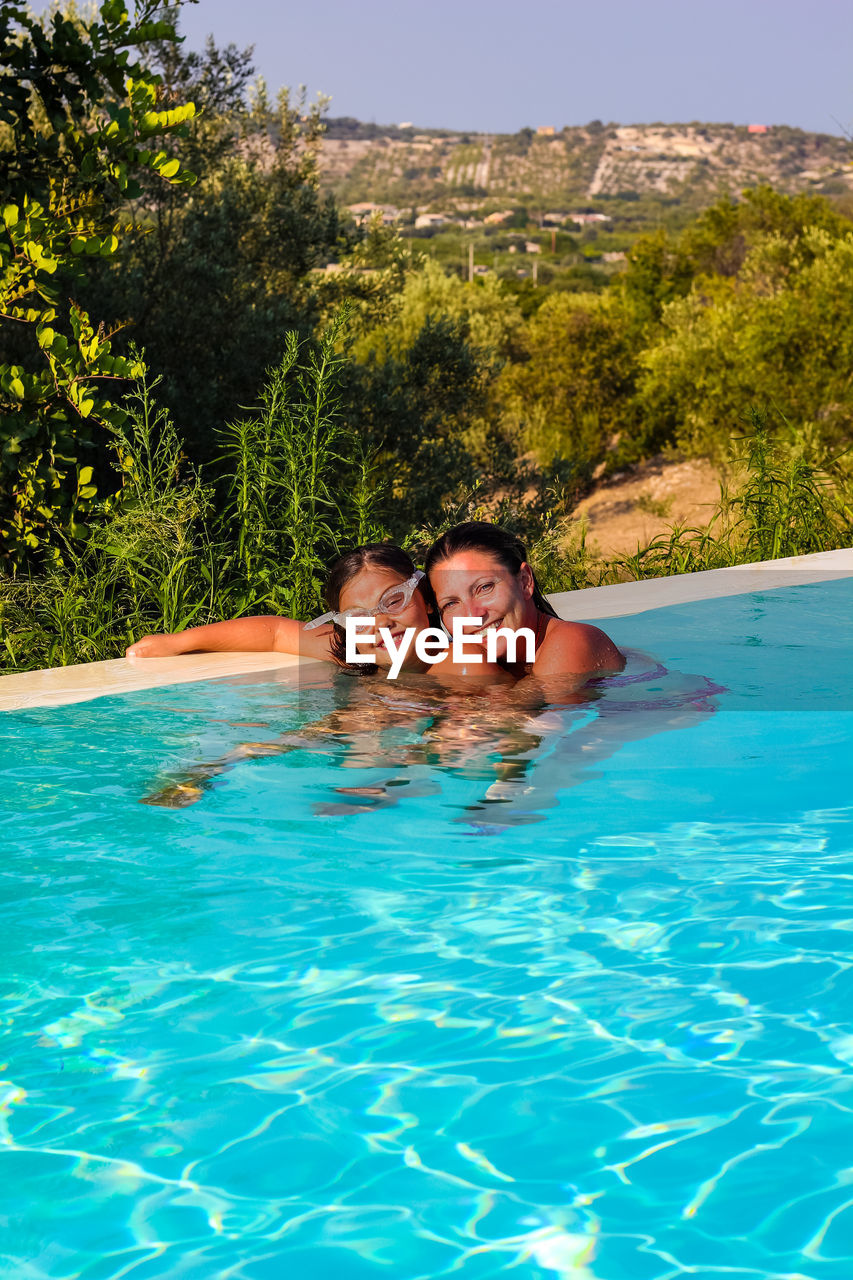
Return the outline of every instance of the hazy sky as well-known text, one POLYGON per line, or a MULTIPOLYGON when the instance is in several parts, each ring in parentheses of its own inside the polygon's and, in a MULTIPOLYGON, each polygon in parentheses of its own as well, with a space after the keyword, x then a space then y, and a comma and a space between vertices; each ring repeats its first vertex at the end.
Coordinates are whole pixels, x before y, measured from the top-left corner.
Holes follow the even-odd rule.
POLYGON ((534 5, 505 0, 329 0, 203 0, 183 10, 182 26, 191 47, 200 47, 208 32, 220 43, 254 44, 256 65, 274 90, 285 83, 332 95, 331 115, 348 115, 380 123, 411 121, 422 126, 509 132, 524 126, 578 124, 594 119, 620 122, 687 121, 784 123, 827 133, 853 132, 853 3, 849 0, 616 0, 538 0, 534 5))

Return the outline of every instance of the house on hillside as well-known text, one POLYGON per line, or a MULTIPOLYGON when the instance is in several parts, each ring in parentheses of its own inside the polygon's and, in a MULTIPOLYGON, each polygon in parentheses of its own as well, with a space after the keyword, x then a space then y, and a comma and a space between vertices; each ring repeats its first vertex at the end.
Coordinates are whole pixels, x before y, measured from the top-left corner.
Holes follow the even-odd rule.
POLYGON ((761 124, 748 124, 748 133, 753 134, 764 134, 768 133, 768 126, 761 124))
POLYGON ((580 226, 608 222, 612 220, 610 216, 599 213, 571 213, 567 215, 568 220, 580 226))
POLYGON ((357 224, 363 225, 371 221, 374 216, 379 215, 383 226, 391 226, 397 223, 401 217, 400 210, 393 206, 387 205, 380 205, 369 202, 360 202, 347 207, 357 224))
POLYGON ((524 245, 525 252, 529 254, 537 254, 541 253, 541 246, 538 242, 530 240, 525 240, 524 245))
POLYGON ((503 210, 505 211, 495 212, 488 215, 484 218, 485 225, 500 225, 513 217, 514 210, 503 210))
POLYGON ((560 226, 569 219, 568 213, 557 211, 543 213, 542 222, 543 226, 560 226))
POLYGON ((414 225, 416 229, 434 228, 438 228, 446 225, 449 220, 448 215, 443 213, 424 213, 417 216, 414 225))
POLYGON ((536 132, 539 137, 555 137, 555 127, 552 125, 544 125, 542 126, 538 126, 536 132))

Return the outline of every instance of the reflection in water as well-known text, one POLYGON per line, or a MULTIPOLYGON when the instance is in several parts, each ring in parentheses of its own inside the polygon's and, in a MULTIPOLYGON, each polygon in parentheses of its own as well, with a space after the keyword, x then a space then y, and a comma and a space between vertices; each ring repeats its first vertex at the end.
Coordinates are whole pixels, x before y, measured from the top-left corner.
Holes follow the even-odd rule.
POLYGON ((331 712, 268 741, 246 741, 210 761, 196 763, 141 799, 144 804, 180 809, 196 803, 234 767, 247 761, 298 752, 321 753, 345 769, 394 771, 387 780, 334 787, 334 798, 316 805, 315 812, 324 815, 363 814, 440 791, 442 772, 483 781, 483 795, 457 819, 482 832, 539 821, 561 791, 593 775, 595 767, 629 742, 696 723, 715 711, 715 696, 725 691, 704 677, 669 670, 644 653, 630 652, 624 672, 581 684, 570 679, 535 681, 529 677, 515 684, 459 686, 452 694, 426 676, 391 682, 335 677, 336 706, 331 712))

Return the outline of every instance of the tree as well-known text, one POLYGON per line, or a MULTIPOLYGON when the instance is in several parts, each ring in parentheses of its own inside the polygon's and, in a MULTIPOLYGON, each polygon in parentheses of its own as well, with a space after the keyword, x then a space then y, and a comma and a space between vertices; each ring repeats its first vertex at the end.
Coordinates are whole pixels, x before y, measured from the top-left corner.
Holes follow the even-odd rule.
POLYGON ((414 262, 401 256, 372 278, 385 282, 385 297, 368 300, 352 342, 353 361, 344 398, 348 413, 368 449, 377 452, 395 501, 387 513, 396 533, 434 518, 439 507, 458 491, 481 481, 486 490, 512 481, 512 460, 507 463, 493 392, 499 370, 514 348, 521 323, 518 307, 494 279, 470 284, 444 272, 433 260, 414 262))
POLYGON ((637 366, 634 344, 617 298, 560 293, 548 298, 528 323, 523 340, 525 360, 507 368, 502 376, 501 395, 509 415, 516 421, 524 448, 534 449, 546 463, 556 456, 572 462, 580 471, 588 470, 603 457, 612 435, 632 429, 634 415, 632 397, 637 366))
POLYGON ((628 252, 626 268, 617 284, 633 324, 640 329, 652 327, 660 321, 664 307, 675 299, 687 295, 697 277, 737 277, 752 246, 772 234, 805 253, 804 239, 807 228, 822 228, 835 238, 850 228, 847 220, 820 196, 801 194, 789 197, 766 186, 744 191, 739 202, 725 196, 703 213, 676 238, 661 230, 639 237, 628 252))
POLYGON ((416 270, 410 270, 402 280, 399 292, 390 299, 385 320, 356 339, 354 354, 363 359, 373 352, 379 361, 389 356, 400 356, 414 344, 427 322, 446 318, 461 325, 466 339, 491 359, 504 359, 512 349, 520 324, 520 317, 516 305, 494 278, 487 278, 472 285, 461 280, 459 276, 447 274, 437 262, 426 258, 416 270))
POLYGON ((288 329, 306 336, 314 329, 318 312, 312 271, 336 255, 340 234, 336 207, 319 192, 316 154, 322 134, 322 100, 309 108, 303 99, 283 92, 275 104, 268 101, 262 82, 249 95, 247 51, 220 50, 210 41, 204 55, 187 54, 185 64, 174 58, 168 72, 176 93, 200 90, 210 103, 207 114, 193 124, 186 144, 199 180, 190 192, 173 199, 169 192, 137 202, 119 256, 94 271, 85 292, 91 306, 123 329, 123 341, 139 344, 162 378, 161 393, 193 458, 210 459, 217 429, 252 401, 267 369, 278 361, 288 329), (226 93, 227 68, 233 66, 231 94, 226 93))
POLYGON ((132 363, 112 353, 111 335, 95 324, 72 296, 89 260, 115 254, 123 232, 121 209, 142 190, 143 176, 173 185, 191 183, 192 177, 159 143, 164 136, 180 134, 195 111, 192 103, 162 109, 158 81, 129 55, 152 40, 176 40, 171 14, 158 0, 141 0, 133 22, 123 0, 104 0, 97 14, 84 19, 57 12, 39 21, 20 3, 0 3, 0 171, 2 175, 2 226, 0 230, 0 316, 3 320, 0 380, 0 548, 7 562, 17 567, 44 547, 49 526, 75 533, 75 520, 94 496, 91 466, 79 465, 98 428, 122 423, 125 413, 111 398, 110 386, 134 373, 132 363))
POLYGON ((662 442, 674 441, 691 453, 724 458, 731 437, 739 433, 741 417, 750 405, 771 409, 819 453, 847 445, 853 435, 853 391, 849 375, 853 364, 853 337, 848 319, 853 307, 853 233, 836 238, 821 227, 808 229, 793 243, 777 232, 755 240, 736 277, 700 277, 689 295, 665 306, 660 334, 641 356, 640 401, 648 432, 662 442))

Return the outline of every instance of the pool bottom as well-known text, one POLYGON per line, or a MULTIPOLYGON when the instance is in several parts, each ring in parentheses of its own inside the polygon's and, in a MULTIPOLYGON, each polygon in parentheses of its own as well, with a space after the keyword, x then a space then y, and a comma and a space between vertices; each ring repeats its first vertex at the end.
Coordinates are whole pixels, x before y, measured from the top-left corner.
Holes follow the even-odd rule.
POLYGON ((547 739, 526 775, 532 791, 483 805, 488 780, 459 768, 404 764, 389 769, 312 749, 244 760, 186 809, 138 803, 161 775, 228 747, 266 714, 270 737, 302 726, 306 702, 277 685, 204 686, 174 691, 9 718, 4 784, 3 1085, 4 1227, 0 1270, 17 1277, 349 1277, 518 1276, 528 1280, 663 1280, 670 1277, 847 1280, 853 1248, 848 1142, 853 1068, 850 884, 849 713, 815 697, 827 667, 799 676, 798 695, 763 697, 762 674, 792 680, 811 640, 800 597, 770 605, 746 604, 700 666, 692 662, 707 615, 658 620, 659 650, 669 666, 701 672, 731 691, 686 725, 622 740, 607 757, 583 750, 602 725, 582 708, 570 734, 547 739), (353 803, 352 787, 389 791, 388 804, 330 812, 322 806, 353 803))

